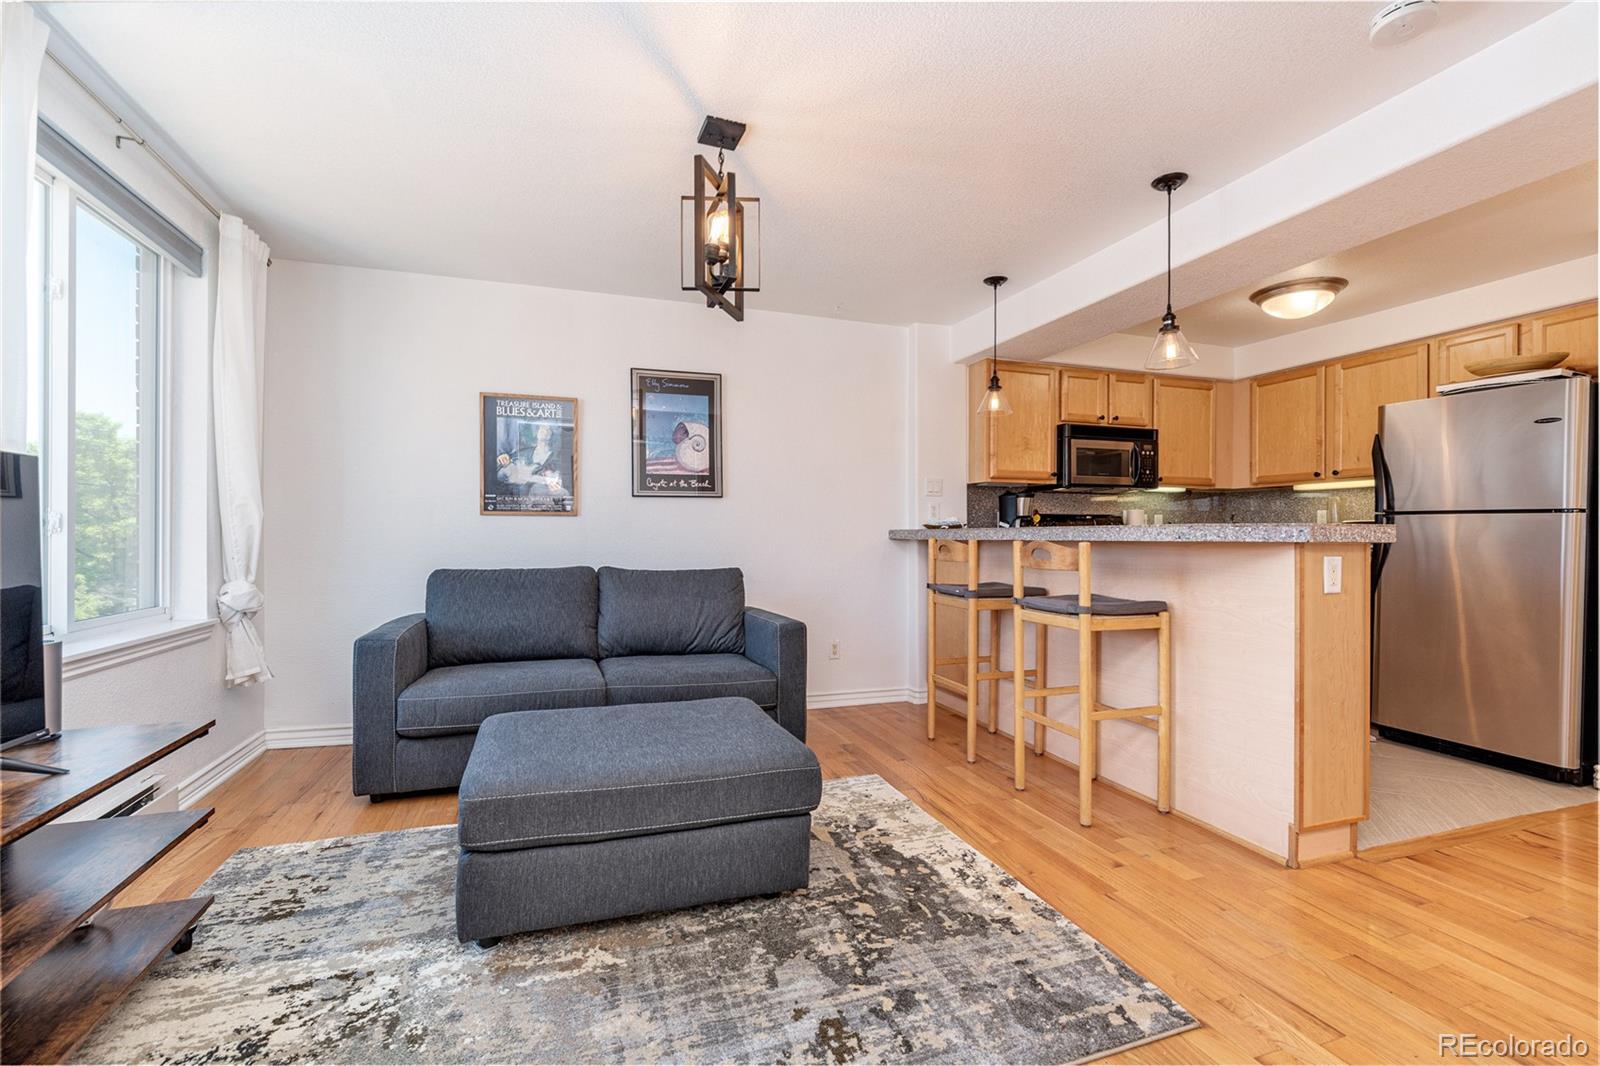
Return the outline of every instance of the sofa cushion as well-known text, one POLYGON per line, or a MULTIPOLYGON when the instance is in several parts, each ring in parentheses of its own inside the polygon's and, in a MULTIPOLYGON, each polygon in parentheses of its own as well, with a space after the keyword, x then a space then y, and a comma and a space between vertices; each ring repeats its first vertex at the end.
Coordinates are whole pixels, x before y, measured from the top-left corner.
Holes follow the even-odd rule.
POLYGON ((817 807, 821 793, 820 768, 811 751, 748 700, 735 698, 672 703, 623 705, 585 714, 538 711, 499 715, 483 723, 460 786, 458 833, 463 850, 499 851, 645 835, 735 822, 803 814, 817 807))
POLYGON ((598 573, 600 657, 723 653, 742 654, 744 650, 743 615, 745 604, 742 572, 736 568, 701 570, 630 570, 602 566, 598 573))
POLYGON ((490 715, 539 708, 599 707, 606 703, 604 680, 596 663, 589 659, 558 659, 537 661, 484 663, 431 669, 401 692, 396 702, 396 731, 400 736, 421 737, 474 732, 490 715))
POLYGON ((773 672, 740 654, 696 654, 692 655, 656 655, 615 657, 602 660, 599 665, 606 683, 606 702, 610 704, 646 703, 742 696, 764 707, 774 707, 778 700, 778 682, 773 672))
POLYGON ((474 663, 574 658, 599 659, 597 636, 597 582, 593 568, 579 567, 544 569, 435 570, 427 580, 426 609, 430 666, 450 666, 474 663))

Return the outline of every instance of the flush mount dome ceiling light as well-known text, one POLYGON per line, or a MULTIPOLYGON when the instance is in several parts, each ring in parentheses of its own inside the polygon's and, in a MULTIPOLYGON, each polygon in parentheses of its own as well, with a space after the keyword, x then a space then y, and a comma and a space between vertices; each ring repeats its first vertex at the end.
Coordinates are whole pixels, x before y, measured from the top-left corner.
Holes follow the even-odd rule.
POLYGON ((1299 319, 1318 313, 1332 303, 1336 296, 1349 285, 1345 278, 1325 276, 1293 280, 1265 287, 1251 294, 1249 299, 1269 315, 1282 319, 1299 319))
POLYGON ((736 150, 747 124, 707 115, 697 138, 700 144, 718 148, 718 163, 714 172, 703 155, 694 156, 693 195, 680 198, 680 286, 683 291, 698 291, 705 297, 707 307, 719 308, 737 321, 743 321, 745 292, 760 292, 760 199, 737 196, 735 174, 724 169, 724 150, 736 150))
POLYGON ((1171 289, 1172 274, 1171 261, 1171 209, 1172 193, 1187 181, 1188 175, 1183 172, 1173 172, 1159 176, 1151 182, 1152 188, 1165 193, 1167 198, 1167 294, 1166 309, 1153 347, 1144 368, 1153 371, 1171 370, 1195 364, 1199 361, 1199 356, 1180 330, 1172 308, 1171 289))

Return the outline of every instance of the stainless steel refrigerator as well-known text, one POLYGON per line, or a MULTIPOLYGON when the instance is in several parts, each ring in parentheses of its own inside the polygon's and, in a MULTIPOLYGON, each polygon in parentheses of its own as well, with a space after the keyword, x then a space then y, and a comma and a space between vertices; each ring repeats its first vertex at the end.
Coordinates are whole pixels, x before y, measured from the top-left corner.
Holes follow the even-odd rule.
POLYGON ((1378 520, 1398 527, 1394 544, 1379 546, 1374 560, 1375 632, 1373 719, 1384 735, 1560 780, 1583 782, 1594 761, 1592 513, 1594 465, 1593 382, 1584 376, 1550 376, 1384 406, 1374 447, 1378 520))

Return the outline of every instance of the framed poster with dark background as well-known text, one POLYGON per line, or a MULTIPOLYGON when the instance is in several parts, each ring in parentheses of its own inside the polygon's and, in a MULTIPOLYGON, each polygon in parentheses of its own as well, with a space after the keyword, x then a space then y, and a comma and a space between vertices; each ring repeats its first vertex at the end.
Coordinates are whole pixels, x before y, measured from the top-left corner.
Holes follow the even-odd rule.
POLYGON ((576 515, 578 511, 578 402, 576 398, 517 394, 480 393, 480 513, 486 515, 576 515))
POLYGON ((720 498, 723 494, 723 469, 720 374, 633 369, 631 373, 632 405, 632 494, 637 497, 701 497, 720 498))

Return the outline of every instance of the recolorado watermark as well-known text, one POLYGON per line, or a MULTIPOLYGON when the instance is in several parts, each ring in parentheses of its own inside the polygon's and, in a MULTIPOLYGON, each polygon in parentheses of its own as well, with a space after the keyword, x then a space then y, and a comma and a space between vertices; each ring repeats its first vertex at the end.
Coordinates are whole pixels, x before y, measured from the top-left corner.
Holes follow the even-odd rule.
POLYGON ((1473 1033, 1441 1033, 1438 1038, 1438 1052, 1441 1059, 1448 1054, 1458 1058, 1522 1059, 1531 1057, 1573 1059, 1587 1058, 1590 1048, 1585 1041, 1570 1034, 1555 1038, 1527 1038, 1514 1035, 1496 1038, 1481 1037, 1473 1033))

